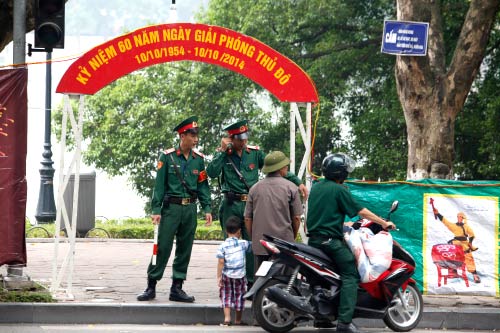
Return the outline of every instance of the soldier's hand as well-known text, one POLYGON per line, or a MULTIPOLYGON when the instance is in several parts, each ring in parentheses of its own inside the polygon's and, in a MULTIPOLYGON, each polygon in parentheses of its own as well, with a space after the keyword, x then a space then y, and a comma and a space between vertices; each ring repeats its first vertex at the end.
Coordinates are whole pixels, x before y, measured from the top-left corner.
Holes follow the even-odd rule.
POLYGON ((228 147, 229 144, 233 142, 232 141, 231 138, 227 137, 225 137, 221 139, 221 151, 226 151, 228 147))
POLYGON ((303 184, 300 184, 299 186, 299 190, 305 202, 306 200, 307 202, 308 196, 308 191, 307 187, 303 184))
POLYGON ((384 228, 384 229, 389 230, 396 230, 396 226, 393 222, 389 221, 384 221, 386 222, 384 228))
POLYGON ((158 225, 159 224, 161 219, 161 215, 151 215, 152 223, 156 225, 158 225))
POLYGON ((211 213, 206 213, 205 216, 206 219, 205 226, 211 226, 212 222, 212 217, 211 213))

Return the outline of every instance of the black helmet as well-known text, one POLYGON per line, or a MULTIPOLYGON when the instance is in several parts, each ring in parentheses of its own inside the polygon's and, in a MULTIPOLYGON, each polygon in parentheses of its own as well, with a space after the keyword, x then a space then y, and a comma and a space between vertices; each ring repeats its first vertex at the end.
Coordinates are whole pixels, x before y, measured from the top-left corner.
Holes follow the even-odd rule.
POLYGON ((355 165, 355 161, 347 155, 342 153, 334 153, 336 154, 331 154, 324 158, 321 169, 324 177, 331 180, 337 180, 342 181, 346 179, 348 174, 354 170, 355 165))

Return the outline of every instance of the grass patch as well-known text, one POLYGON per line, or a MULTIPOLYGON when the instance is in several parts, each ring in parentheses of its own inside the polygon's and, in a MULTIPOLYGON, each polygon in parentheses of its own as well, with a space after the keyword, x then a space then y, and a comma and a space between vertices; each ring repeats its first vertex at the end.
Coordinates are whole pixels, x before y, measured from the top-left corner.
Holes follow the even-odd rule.
POLYGON ((44 287, 36 283, 35 283, 33 287, 31 288, 19 290, 13 290, 9 291, 4 289, 0 290, 0 302, 4 302, 29 303, 52 303, 56 302, 48 290, 44 287))

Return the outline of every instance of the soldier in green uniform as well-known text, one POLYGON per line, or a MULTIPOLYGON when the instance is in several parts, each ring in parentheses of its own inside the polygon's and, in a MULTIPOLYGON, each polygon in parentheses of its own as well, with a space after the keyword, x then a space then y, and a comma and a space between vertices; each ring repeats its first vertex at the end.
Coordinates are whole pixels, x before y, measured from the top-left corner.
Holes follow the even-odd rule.
POLYGON ((187 295, 182 288, 183 282, 186 278, 187 270, 190 259, 197 222, 197 208, 196 201, 199 200, 206 217, 206 224, 210 226, 212 222, 210 193, 204 161, 204 156, 194 148, 198 142, 198 126, 196 117, 189 117, 173 129, 179 133, 180 141, 179 147, 168 149, 161 154, 157 166, 157 175, 152 200, 152 218, 153 224, 159 224, 157 260, 156 266, 150 263, 147 271, 148 283, 146 290, 136 298, 140 301, 147 301, 155 298, 157 281, 161 280, 172 250, 173 242, 175 236, 176 242, 175 258, 172 266, 173 272, 169 300, 183 302, 194 302, 194 297, 187 295))
MULTIPOLYGON (((248 145, 248 124, 247 120, 241 120, 224 128, 228 133, 229 137, 225 137, 221 139, 221 145, 217 150, 212 161, 207 167, 207 173, 209 177, 214 178, 221 176, 221 189, 224 196, 221 205, 219 213, 222 230, 224 230, 225 221, 232 216, 236 216, 243 222, 246 202, 249 190, 259 179, 259 170, 263 167, 265 155, 257 146, 248 145)), ((250 286, 253 282, 254 270, 254 259, 252 253, 247 253, 246 262, 246 275, 250 286)), ((286 178, 296 184, 305 200, 307 199, 307 189, 293 173, 288 172, 286 178)), ((243 223, 242 222, 242 236, 246 241, 251 239, 243 223)))
POLYGON ((322 172, 324 177, 312 186, 308 202, 307 225, 309 240, 309 245, 321 249, 335 263, 342 280, 338 313, 337 332, 350 333, 356 333, 360 332, 352 322, 353 315, 357 300, 357 292, 359 280, 359 274, 357 270, 354 255, 344 241, 343 228, 346 214, 351 218, 358 215, 381 225, 384 229, 395 228, 394 224, 379 217, 355 201, 348 189, 343 183, 349 172, 353 171, 355 163, 350 157, 344 154, 339 153, 329 155, 322 161, 322 172))

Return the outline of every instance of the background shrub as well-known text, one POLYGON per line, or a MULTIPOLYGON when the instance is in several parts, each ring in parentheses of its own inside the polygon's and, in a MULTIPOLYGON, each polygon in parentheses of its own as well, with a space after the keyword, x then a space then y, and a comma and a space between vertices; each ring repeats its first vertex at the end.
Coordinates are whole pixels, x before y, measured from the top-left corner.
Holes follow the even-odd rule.
MULTIPOLYGON (((102 218, 96 219, 95 228, 99 228, 104 230, 109 234, 110 238, 123 239, 153 239, 153 226, 149 217, 143 218, 109 219, 102 218)), ((195 240, 223 240, 223 235, 219 221, 214 221, 210 227, 205 226, 205 220, 198 220, 195 235, 195 240)), ((26 237, 31 238, 53 238, 55 231, 55 224, 51 223, 33 226, 28 221, 26 224, 26 237)), ((66 236, 63 231, 61 234, 62 238, 66 236)), ((86 235, 78 235, 78 237, 83 237, 86 235)))

